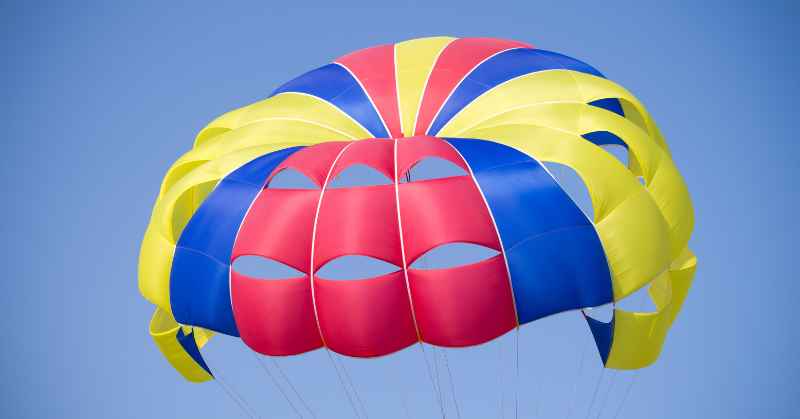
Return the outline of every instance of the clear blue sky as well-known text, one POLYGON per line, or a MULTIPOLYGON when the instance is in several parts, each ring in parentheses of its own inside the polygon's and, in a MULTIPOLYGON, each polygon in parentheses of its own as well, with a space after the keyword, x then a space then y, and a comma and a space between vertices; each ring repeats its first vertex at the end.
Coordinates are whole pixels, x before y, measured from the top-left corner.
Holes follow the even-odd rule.
MULTIPOLYGON (((136 271, 138 250, 160 180, 170 163, 189 147, 196 131, 220 113, 263 98, 278 84, 347 52, 372 45, 431 35, 488 36, 517 39, 585 60, 636 94, 655 116, 691 189, 697 220, 692 245, 700 260, 695 285, 656 365, 638 374, 620 418, 791 418, 800 410, 800 362, 794 304, 800 292, 796 276, 798 145, 796 134, 798 7, 789 2, 629 3, 580 5, 561 0, 556 6, 529 1, 499 8, 500 2, 460 2, 331 2, 327 7, 304 4, 165 2, 130 4, 107 2, 62 5, 28 2, 0 5, 3 143, 2 258, 6 274, 0 285, 3 306, 2 327, 0 416, 18 418, 238 417, 239 412, 216 384, 186 384, 163 360, 146 333, 151 306, 137 294, 136 271)), ((575 418, 585 417, 600 371, 595 352, 586 352, 586 365, 578 369, 582 349, 592 346, 587 329, 575 315, 527 326, 520 337, 520 417, 562 418, 573 400, 575 418)), ((344 360, 371 418, 407 417, 435 417, 437 408, 418 348, 375 361, 344 360)), ((447 350, 462 417, 496 417, 504 393, 506 417, 513 417, 512 339, 472 350, 447 350)), ((207 358, 263 417, 293 417, 290 409, 240 342, 221 338, 210 345, 207 358)), ((280 362, 319 417, 353 417, 323 351, 280 362)), ((632 375, 605 375, 593 412, 605 401, 601 417, 612 418, 632 375)), ((448 401, 448 416, 455 417, 454 404, 448 401)))

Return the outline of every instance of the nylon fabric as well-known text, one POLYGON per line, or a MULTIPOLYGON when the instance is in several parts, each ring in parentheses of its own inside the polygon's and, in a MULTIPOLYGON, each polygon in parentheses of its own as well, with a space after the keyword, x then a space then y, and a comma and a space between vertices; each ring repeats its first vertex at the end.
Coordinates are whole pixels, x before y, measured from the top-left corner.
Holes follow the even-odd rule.
POLYGON ((151 337, 168 360, 190 382, 213 379, 200 351, 216 331, 240 337, 257 352, 273 355, 297 354, 327 345, 336 352, 359 357, 379 356, 421 341, 444 346, 472 346, 493 339, 513 327, 553 313, 618 301, 646 285, 657 308, 653 314, 615 310, 611 324, 586 318, 606 368, 637 369, 654 363, 687 295, 697 261, 687 246, 695 221, 688 189, 653 118, 632 94, 580 60, 515 41, 486 38, 433 37, 362 49, 286 82, 265 99, 217 117, 197 134, 193 148, 177 159, 164 176, 142 244, 139 259, 139 290, 157 308, 150 326, 151 337), (475 243, 500 251, 498 256, 473 264, 437 270, 408 269, 408 265, 431 248, 451 242, 475 243), (316 278, 313 272, 334 258, 355 254, 376 257, 407 269, 363 281, 316 278), (574 170, 587 187, 595 214, 587 220, 540 162, 560 163, 574 170), (266 257, 298 269, 304 275, 287 279, 253 278, 231 270, 232 261, 245 254, 266 257), (469 175, 398 183, 410 168, 427 157, 442 158, 462 168, 469 175), (356 163, 373 168, 398 184, 327 189, 325 185, 356 163), (263 188, 283 169, 298 170, 321 189, 301 190, 263 188), (256 179, 241 173, 274 152, 287 154, 278 164, 258 168, 256 179), (629 152, 627 168, 599 145, 624 145, 629 152), (429 132, 451 140, 422 136, 391 141, 385 140, 429 132))
POLYGON ((434 65, 442 50, 456 38, 449 37, 430 37, 411 40, 395 44, 395 63, 396 67, 398 96, 403 136, 409 137, 413 136, 418 112, 425 87, 434 65))
POLYGON ((467 161, 484 195, 498 229, 508 263, 519 323, 524 324, 545 316, 567 310, 604 304, 612 300, 611 276, 601 243, 593 225, 539 162, 513 148, 491 142, 466 139, 447 139, 467 161))

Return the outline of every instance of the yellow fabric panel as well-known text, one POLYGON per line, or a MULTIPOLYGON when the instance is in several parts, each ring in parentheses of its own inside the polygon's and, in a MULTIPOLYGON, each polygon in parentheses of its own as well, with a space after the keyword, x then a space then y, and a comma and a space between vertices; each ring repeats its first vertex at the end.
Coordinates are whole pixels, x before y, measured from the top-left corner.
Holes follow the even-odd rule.
POLYGON ((656 141, 632 121, 607 111, 592 106, 580 105, 582 109, 579 113, 581 122, 580 134, 596 131, 608 131, 620 138, 628 145, 630 154, 634 156, 638 166, 631 171, 641 175, 645 181, 646 189, 654 199, 669 226, 670 240, 670 254, 672 259, 676 259, 688 244, 694 224, 694 212, 687 186, 667 151, 658 145, 656 141))
POLYGON ((599 99, 608 98, 617 98, 627 103, 636 111, 643 122, 646 131, 665 152, 669 155, 669 150, 666 143, 653 119, 646 109, 635 96, 631 94, 628 90, 607 79, 579 72, 568 72, 573 78, 578 88, 583 96, 583 102, 588 103, 599 99))
POLYGON ((617 301, 634 292, 650 281, 669 265, 669 244, 666 226, 651 198, 644 190, 631 193, 624 203, 609 212, 608 216, 595 224, 611 269, 614 292, 614 300, 617 301))
POLYGON ((478 97, 462 109, 439 131, 436 135, 448 137, 476 126, 483 121, 517 108, 540 103, 557 102, 587 103, 604 98, 619 98, 624 100, 643 117, 646 130, 666 152, 666 147, 652 119, 638 100, 624 88, 606 79, 582 73, 565 70, 551 70, 532 73, 512 79, 493 88, 478 97))
POLYGON ((231 130, 230 128, 218 126, 210 126, 200 131, 200 133, 196 136, 194 145, 196 146, 200 145, 216 136, 224 133, 231 130))
POLYGON ((443 49, 456 38, 449 37, 430 37, 411 40, 395 44, 395 58, 398 98, 402 132, 405 137, 414 135, 414 129, 419 108, 427 81, 435 63, 443 49))
POLYGON ((180 164, 173 164, 168 170, 162 182, 157 199, 161 197, 167 189, 187 173, 206 161, 197 159, 193 162, 189 162, 180 164))
POLYGON ((677 257, 682 249, 687 245, 694 223, 693 210, 687 188, 683 179, 667 153, 642 129, 635 123, 612 112, 582 103, 548 102, 518 107, 485 119, 467 130, 455 132, 451 130, 446 135, 456 137, 465 137, 467 132, 486 127, 508 124, 528 124, 567 132, 578 135, 596 131, 608 131, 620 138, 628 145, 631 161, 636 161, 636 168, 632 168, 631 172, 644 178, 648 191, 654 199, 668 224, 670 233, 670 253, 673 258, 677 257))
POLYGON ((563 71, 543 71, 522 76, 501 84, 480 95, 457 113, 436 135, 442 137, 452 137, 473 127, 486 120, 513 109, 528 105, 546 102, 584 102, 571 76, 571 72, 563 71))
POLYGON ((253 123, 266 120, 295 120, 322 127, 337 133, 336 138, 369 138, 373 136, 366 129, 344 112, 327 101, 311 95, 293 92, 286 92, 246 106, 224 114, 214 120, 201 130, 195 138, 194 147, 199 147, 220 135, 253 123))
POLYGON ((193 186, 180 196, 176 202, 172 211, 171 221, 172 236, 178 238, 181 233, 197 209, 210 191, 216 187, 217 181, 211 181, 193 186))
POLYGON ((203 328, 197 327, 192 327, 192 331, 193 329, 196 343, 199 349, 200 348, 204 347, 207 342, 214 336, 214 332, 203 328))
POLYGON ((307 94, 291 92, 286 92, 248 106, 242 110, 236 128, 240 128, 253 123, 266 120, 292 120, 301 121, 312 125, 316 125, 338 133, 337 138, 350 138, 354 139, 371 138, 372 134, 354 119, 332 104, 320 98, 307 94))
POLYGON ((661 351, 666 335, 682 306, 691 285, 696 268, 696 258, 687 247, 678 258, 674 261, 669 270, 652 282, 649 293, 657 308, 656 312, 649 313, 631 312, 615 308, 612 346, 606 364, 606 368, 621 369, 636 369, 643 368, 655 362, 661 351))
POLYGON ((195 136, 194 147, 197 147, 201 145, 205 142, 224 132, 231 130, 239 126, 238 120, 248 106, 246 106, 230 111, 216 118, 205 127, 195 136))
POLYGON ((147 300, 166 311, 171 313, 169 294, 169 278, 175 245, 163 235, 158 233, 152 224, 152 219, 151 224, 147 229, 141 245, 138 266, 138 283, 140 292, 147 300))
POLYGON ((620 104, 622 107, 625 118, 631 121, 644 130, 648 129, 642 116, 633 104, 628 101, 623 99, 619 99, 620 104))
POLYGON ((562 164, 574 169, 587 186, 595 212, 594 221, 610 266, 615 300, 620 299, 638 289, 667 269, 670 263, 668 227, 656 203, 625 166, 610 154, 576 134, 544 127, 522 124, 506 124, 497 126, 465 131, 463 135, 468 138, 486 138, 515 148, 539 160, 562 164))
POLYGON ((325 141, 346 140, 355 139, 355 137, 350 137, 341 132, 316 124, 310 124, 300 120, 270 119, 250 123, 234 130, 227 131, 207 140, 186 153, 176 160, 168 171, 162 184, 160 196, 180 179, 187 172, 203 163, 217 158, 222 155, 246 148, 257 146, 300 141, 304 144, 314 144, 325 141))
POLYGON ((198 185, 217 181, 245 163, 270 152, 298 145, 308 145, 304 142, 270 144, 245 148, 216 158, 198 166, 179 179, 157 200, 147 229, 142 244, 139 261, 139 289, 145 298, 170 313, 169 296, 169 277, 174 249, 179 233, 174 231, 173 224, 177 222, 185 222, 185 220, 175 220, 176 205, 183 196, 198 185))
MULTIPOLYGON (((189 381, 194 382, 204 382, 214 378, 194 360, 185 350, 177 339, 177 333, 182 326, 178 324, 170 314, 158 307, 155 311, 150 323, 150 334, 156 345, 171 365, 184 377, 189 381)), ((202 329, 195 328, 195 340, 200 348, 207 342, 208 337, 202 329)))

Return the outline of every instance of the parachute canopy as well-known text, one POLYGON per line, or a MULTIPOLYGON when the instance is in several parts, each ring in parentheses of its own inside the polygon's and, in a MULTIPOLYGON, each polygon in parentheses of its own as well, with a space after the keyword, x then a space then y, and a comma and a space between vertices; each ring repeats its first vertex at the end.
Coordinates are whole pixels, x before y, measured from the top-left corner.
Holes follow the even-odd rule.
POLYGON ((212 378, 199 350, 215 332, 238 336, 255 351, 269 355, 293 355, 323 347, 353 357, 382 356, 420 342, 449 347, 476 345, 493 339, 514 328, 555 313, 613 303, 649 284, 656 312, 640 313, 616 309, 611 323, 586 317, 605 367, 631 370, 653 363, 690 287, 696 261, 687 246, 693 223, 693 212, 686 187, 654 122, 637 99, 584 62, 518 42, 495 39, 438 37, 419 39, 357 51, 284 84, 267 99, 223 115, 200 132, 191 151, 179 158, 166 175, 140 250, 139 289, 157 307, 150 333, 171 364, 192 382, 212 378), (466 242, 492 251, 494 255, 467 265, 424 269, 413 264, 440 246, 466 242), (393 267, 380 276, 351 280, 325 278, 324 266, 354 254, 379 260, 393 267), (587 218, 542 163, 558 163, 574 170, 587 187, 594 210, 593 218, 587 218), (289 278, 257 278, 238 271, 234 265, 244 257, 257 257, 285 265, 295 273, 289 278), (337 178, 357 164, 376 172, 378 180, 368 185, 337 187, 337 178), (445 177, 414 179, 410 170, 428 159, 437 159, 452 167, 445 177), (289 170, 308 181, 305 189, 278 187, 272 181, 289 170), (624 146, 630 154, 627 167, 600 147, 611 144, 624 146))

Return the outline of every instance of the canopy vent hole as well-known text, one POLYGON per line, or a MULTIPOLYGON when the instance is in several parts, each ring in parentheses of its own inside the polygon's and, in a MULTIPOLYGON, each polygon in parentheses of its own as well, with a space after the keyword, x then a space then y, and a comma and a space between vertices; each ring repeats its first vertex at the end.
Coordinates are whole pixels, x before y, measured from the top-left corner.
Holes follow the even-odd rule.
POLYGON ((318 185, 305 174, 293 168, 284 168, 272 177, 267 187, 273 189, 320 189, 319 185, 318 185))
POLYGON ((585 315, 593 319, 600 321, 604 323, 608 323, 612 321, 613 317, 614 308, 613 304, 609 303, 599 306, 595 307, 585 308, 584 311, 585 315))
POLYGON ((400 183, 429 180, 461 176, 466 176, 467 172, 459 166, 448 160, 437 157, 426 157, 417 162, 400 177, 400 183))
POLYGON ((236 258, 232 265, 232 269, 238 273, 252 278, 263 279, 284 279, 304 277, 304 273, 288 265, 270 258, 254 255, 244 255, 236 258))
POLYGON ((557 163, 547 162, 543 162, 544 165, 556 181, 572 200, 590 220, 594 220, 594 212, 590 194, 586 185, 576 171, 568 166, 557 163))
POLYGON ((471 243, 461 242, 454 242, 440 245, 428 251, 416 259, 409 267, 413 269, 445 269, 460 266, 474 264, 493 257, 499 254, 498 251, 487 247, 471 243))
POLYGON ((399 271, 401 268, 390 263, 373 257, 362 255, 345 255, 334 259, 328 262, 318 269, 315 275, 322 279, 341 280, 353 280, 373 278, 399 271))
POLYGON ((393 181, 376 169, 361 163, 349 166, 343 170, 333 179, 329 182, 327 187, 331 189, 343 188, 392 185, 393 181))

